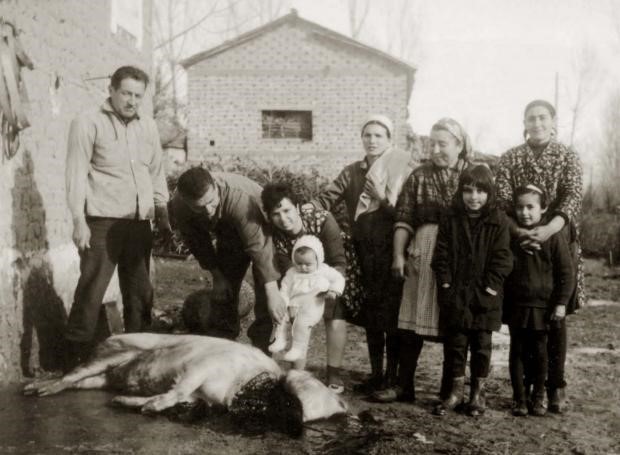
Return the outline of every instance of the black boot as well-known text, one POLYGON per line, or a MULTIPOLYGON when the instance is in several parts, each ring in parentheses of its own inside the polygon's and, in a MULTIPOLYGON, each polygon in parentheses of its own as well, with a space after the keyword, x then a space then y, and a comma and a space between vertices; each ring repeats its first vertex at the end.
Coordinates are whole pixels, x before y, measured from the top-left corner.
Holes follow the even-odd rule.
POLYGON ((423 346, 423 339, 417 335, 411 332, 403 331, 400 336, 400 348, 398 366, 398 375, 395 385, 384 390, 373 393, 371 397, 374 401, 386 403, 397 401, 411 402, 415 402, 415 374, 420 353, 423 346))
POLYGON ((448 367, 445 358, 445 352, 444 354, 444 360, 442 364, 442 371, 440 388, 439 393, 439 397, 440 401, 446 400, 450 395, 452 389, 452 385, 451 381, 452 377, 448 371, 448 367))
POLYGON ((446 398, 439 403, 435 408, 433 412, 434 414, 443 416, 447 414, 447 412, 453 410, 463 403, 465 377, 456 377, 449 380, 445 379, 451 386, 446 398))
POLYGON ((399 357, 398 346, 394 346, 395 341, 388 339, 386 354, 386 370, 385 374, 384 383, 385 388, 393 387, 393 386, 397 385, 398 381, 399 357))
POLYGON ((547 388, 548 406, 548 411, 554 413, 560 414, 564 412, 566 407, 565 398, 565 388, 547 388))
POLYGON ((545 416, 547 411, 544 405, 544 389, 535 387, 532 393, 531 399, 530 414, 536 416, 545 416))
POLYGON ((383 373, 383 368, 384 346, 385 340, 383 331, 378 331, 366 329, 367 342, 368 346, 371 374, 369 378, 353 387, 354 391, 365 394, 372 394, 373 392, 382 388, 384 378, 383 373))
POLYGON ((65 340, 63 363, 63 374, 67 374, 81 364, 86 362, 90 356, 93 348, 92 343, 88 342, 80 342, 69 340, 65 340))
POLYGON ((513 396, 513 400, 511 408, 513 416, 526 416, 528 413, 528 402, 530 394, 530 386, 526 387, 523 381, 523 376, 515 376, 512 380, 513 396))
POLYGON ((469 401, 467 405, 467 411, 468 415, 473 416, 479 416, 485 413, 486 406, 486 402, 484 394, 484 387, 486 378, 480 377, 472 377, 471 380, 470 393, 470 397, 469 401))
POLYGON ((512 406, 512 414, 515 416, 520 416, 522 417, 527 415, 528 413, 528 409, 526 400, 522 399, 518 399, 520 400, 514 400, 512 406))

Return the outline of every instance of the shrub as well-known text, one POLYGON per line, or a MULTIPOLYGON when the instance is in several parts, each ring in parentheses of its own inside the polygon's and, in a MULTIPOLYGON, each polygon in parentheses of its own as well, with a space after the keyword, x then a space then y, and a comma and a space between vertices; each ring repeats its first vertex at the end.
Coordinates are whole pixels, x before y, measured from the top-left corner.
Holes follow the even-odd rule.
POLYGON ((581 234, 581 238, 582 248, 585 255, 597 257, 609 257, 610 250, 617 263, 620 258, 620 216, 616 214, 602 213, 598 213, 585 217, 582 223, 581 234))
MULTIPOLYGON (((318 170, 314 168, 295 170, 287 166, 282 166, 266 161, 258 162, 252 159, 237 157, 226 157, 218 156, 207 162, 200 164, 213 172, 228 172, 243 175, 253 180, 262 186, 270 182, 280 181, 289 183, 302 201, 310 201, 319 194, 325 188, 329 181, 326 177, 322 176, 318 170)), ((189 254, 188 250, 183 244, 179 234, 175 229, 173 241, 170 245, 165 245, 159 236, 155 232, 154 251, 156 255, 175 256, 183 257, 189 254)), ((167 177, 168 188, 171 196, 174 192, 180 175, 195 164, 188 164, 173 171, 167 177)), ((348 221, 344 205, 340 204, 332 210, 336 219, 343 230, 349 231, 348 221)), ((174 219, 170 219, 174 228, 174 219)))

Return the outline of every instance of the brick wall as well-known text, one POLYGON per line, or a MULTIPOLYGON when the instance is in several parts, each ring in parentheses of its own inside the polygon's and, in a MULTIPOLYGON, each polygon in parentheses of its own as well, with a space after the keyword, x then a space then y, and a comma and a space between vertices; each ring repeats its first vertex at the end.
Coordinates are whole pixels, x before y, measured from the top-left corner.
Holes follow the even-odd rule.
POLYGON ((144 36, 142 51, 110 32, 110 0, 85 1, 77 0, 17 1, 0 0, 0 15, 12 22, 21 30, 20 39, 36 69, 22 71, 30 97, 30 127, 22 133, 20 150, 15 157, 0 163, 0 205, 2 212, 0 219, 0 384, 15 381, 39 368, 51 369, 58 368, 56 350, 62 325, 69 309, 79 270, 77 253, 71 241, 72 225, 65 201, 64 168, 68 127, 71 119, 83 110, 101 104, 107 95, 108 79, 85 80, 109 75, 116 67, 126 64, 137 65, 150 72, 151 62, 150 18, 151 14, 151 0, 143 0, 144 36))
POLYGON ((207 160, 215 154, 229 154, 269 160, 280 164, 292 163, 294 167, 316 166, 329 177, 334 177, 344 165, 363 155, 359 127, 370 113, 383 113, 391 117, 396 126, 396 144, 406 148, 407 92, 407 76, 405 71, 378 57, 316 34, 311 28, 292 21, 243 44, 236 46, 196 64, 188 69, 188 96, 189 112, 188 159, 192 161, 207 160), (262 139, 261 110, 312 110, 313 138, 310 142, 299 139, 262 139))

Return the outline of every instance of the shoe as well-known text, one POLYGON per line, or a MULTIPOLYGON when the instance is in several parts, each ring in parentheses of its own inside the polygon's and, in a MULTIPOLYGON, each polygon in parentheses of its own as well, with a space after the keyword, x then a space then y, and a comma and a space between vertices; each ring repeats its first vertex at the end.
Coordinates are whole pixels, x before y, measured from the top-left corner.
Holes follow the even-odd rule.
POLYGON ((340 373, 341 368, 327 365, 326 371, 327 375, 327 380, 328 388, 333 392, 337 394, 342 394, 344 391, 344 384, 341 378, 340 373))
POLYGON ((529 413, 530 414, 534 416, 538 416, 541 417, 546 415, 547 410, 544 406, 542 400, 537 400, 535 399, 532 403, 529 413))
POLYGON ((287 324, 283 322, 279 324, 274 324, 274 325, 270 339, 271 343, 268 347, 269 352, 274 353, 281 352, 286 348, 287 342, 286 329, 287 331, 287 324))
POLYGON ((463 401, 463 391, 465 379, 464 377, 451 378, 446 398, 436 405, 433 411, 433 414, 441 416, 446 415, 450 411, 455 410, 463 401))
POLYGON ((531 404, 529 409, 529 413, 534 416, 538 416, 541 417, 546 415, 547 410, 543 404, 544 400, 544 391, 535 389, 532 394, 532 399, 531 404))
POLYGON ((383 390, 376 391, 369 396, 373 401, 381 403, 390 403, 398 401, 403 402, 411 402, 415 401, 415 392, 406 390, 399 386, 393 386, 395 387, 390 387, 383 390))
POLYGON ((333 393, 338 394, 342 394, 344 391, 344 385, 340 384, 329 383, 328 387, 333 393))
POLYGON ((65 340, 64 345, 64 351, 62 369, 63 374, 67 374, 88 360, 93 349, 93 344, 86 342, 80 342, 68 340, 65 340))
POLYGON ((467 407, 467 414, 471 416, 476 417, 481 415, 485 413, 486 407, 486 402, 484 394, 484 386, 486 378, 479 377, 477 378, 471 378, 470 398, 467 407))
POLYGON ((290 362, 293 362, 298 360, 303 357, 303 353, 302 353, 301 349, 299 349, 294 347, 287 351, 283 357, 283 360, 290 362))
POLYGON ((548 411, 554 413, 558 414, 562 414, 565 410, 566 405, 565 396, 565 388, 547 388, 548 404, 548 411))
POLYGON ((528 408, 525 400, 521 400, 513 402, 512 409, 512 415, 517 416, 527 416, 528 414, 528 408))
POLYGON ((370 377, 360 383, 353 385, 353 391, 357 393, 368 395, 374 392, 382 389, 383 378, 381 377, 370 376, 370 377))
POLYGON ((280 352, 286 348, 286 341, 282 339, 277 338, 274 342, 270 344, 268 348, 269 352, 274 353, 280 352))

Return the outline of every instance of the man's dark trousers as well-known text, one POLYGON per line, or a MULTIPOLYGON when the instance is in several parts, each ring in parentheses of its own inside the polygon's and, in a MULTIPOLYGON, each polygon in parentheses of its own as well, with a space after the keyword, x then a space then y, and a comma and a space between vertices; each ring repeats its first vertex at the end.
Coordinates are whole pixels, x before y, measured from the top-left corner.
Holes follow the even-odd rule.
MULTIPOLYGON (((240 319, 238 314, 240 291, 243 280, 251 263, 251 258, 244 250, 240 240, 235 232, 227 232, 223 228, 216 231, 217 245, 216 255, 218 268, 229 282, 232 288, 233 298, 227 315, 222 322, 222 326, 219 331, 223 337, 234 339, 240 334, 240 319)), ((255 320, 248 329, 247 334, 252 344, 268 354, 269 339, 272 331, 272 320, 268 312, 267 301, 264 282, 259 278, 257 268, 253 265, 252 270, 255 294, 255 301, 254 310, 255 320)))
POLYGON ((150 327, 153 292, 149 277, 149 268, 152 245, 152 235, 150 221, 140 220, 88 217, 87 222, 91 232, 90 247, 80 253, 80 269, 81 273, 77 286, 65 336, 69 343, 87 345, 100 340, 94 340, 104 295, 117 265, 119 281, 123 302, 123 311, 125 332, 136 332, 145 330, 150 327))

